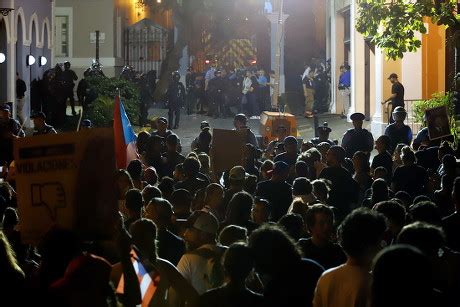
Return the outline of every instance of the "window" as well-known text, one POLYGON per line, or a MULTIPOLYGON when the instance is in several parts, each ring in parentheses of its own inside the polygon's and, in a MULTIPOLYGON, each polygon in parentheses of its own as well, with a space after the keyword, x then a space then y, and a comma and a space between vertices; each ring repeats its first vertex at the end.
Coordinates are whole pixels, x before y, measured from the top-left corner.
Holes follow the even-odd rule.
POLYGON ((73 54, 72 49, 73 38, 72 34, 73 28, 73 8, 69 7, 56 7, 55 16, 55 27, 54 25, 55 35, 54 45, 55 51, 55 58, 72 58, 73 54))

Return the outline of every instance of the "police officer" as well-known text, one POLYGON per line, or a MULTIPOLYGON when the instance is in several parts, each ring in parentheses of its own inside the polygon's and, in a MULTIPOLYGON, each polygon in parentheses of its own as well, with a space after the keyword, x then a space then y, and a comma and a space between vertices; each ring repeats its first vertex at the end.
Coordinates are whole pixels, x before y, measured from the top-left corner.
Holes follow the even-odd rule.
POLYGON ((323 142, 325 142, 331 145, 332 146, 336 145, 333 141, 329 139, 329 135, 331 131, 332 131, 330 127, 328 127, 328 123, 324 121, 323 125, 318 127, 318 137, 311 139, 311 143, 312 143, 316 146, 323 142))
POLYGON ((24 131, 23 131, 19 122, 11 117, 11 107, 7 104, 1 104, 0 107, 0 165, 3 165, 5 162, 9 164, 13 159, 13 139, 19 137, 25 137, 24 131))
POLYGON ((214 78, 209 81, 208 86, 209 104, 210 102, 208 116, 212 116, 217 119, 221 115, 224 102, 224 81, 221 74, 221 70, 216 70, 214 73, 214 78))
POLYGON ((39 135, 53 134, 57 134, 56 130, 52 126, 47 124, 46 121, 46 115, 42 112, 41 111, 34 114, 30 117, 33 121, 34 125, 34 130, 33 134, 34 136, 39 135))
POLYGON ((403 123, 406 118, 407 114, 406 110, 403 107, 399 106, 394 109, 392 113, 394 123, 393 123, 386 127, 385 131, 385 135, 387 135, 390 139, 390 153, 392 153, 397 145, 401 143, 408 145, 410 145, 413 136, 411 128, 403 123))
POLYGON ((74 81, 78 80, 78 78, 76 74, 73 70, 70 69, 71 65, 67 60, 64 64, 64 70, 62 74, 62 78, 64 83, 65 99, 66 102, 70 98, 70 102, 72 111, 72 115, 76 115, 75 107, 75 103, 73 90, 75 85, 74 81))
POLYGON ((367 130, 362 128, 363 122, 365 115, 361 113, 354 113, 349 117, 352 121, 354 128, 348 130, 344 135, 342 141, 342 146, 346 152, 346 157, 351 159, 356 151, 361 151, 365 152, 369 154, 373 150, 374 140, 372 134, 367 130))
POLYGON ((175 120, 173 129, 178 129, 179 125, 180 117, 180 108, 184 105, 185 101, 185 95, 186 93, 184 85, 180 81, 180 75, 178 71, 172 72, 172 79, 168 87, 167 93, 168 109, 169 109, 168 114, 168 121, 170 126, 169 129, 171 129, 173 121, 175 115, 175 120))

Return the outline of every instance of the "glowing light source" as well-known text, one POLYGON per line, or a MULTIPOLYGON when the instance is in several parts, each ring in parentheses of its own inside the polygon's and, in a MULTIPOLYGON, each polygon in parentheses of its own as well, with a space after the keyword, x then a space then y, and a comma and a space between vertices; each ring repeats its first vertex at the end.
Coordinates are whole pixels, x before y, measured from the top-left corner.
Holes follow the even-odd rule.
POLYGON ((6 55, 5 54, 0 52, 0 64, 4 63, 6 60, 6 55))
POLYGON ((205 64, 210 64, 210 60, 205 60, 205 64))
POLYGON ((40 56, 39 59, 39 66, 43 66, 47 64, 47 58, 44 56, 40 56))
POLYGON ((252 64, 254 65, 257 64, 257 60, 252 60, 251 63, 252 64))
POLYGON ((27 66, 31 66, 31 65, 35 64, 36 60, 34 56, 32 55, 27 55, 26 60, 26 62, 27 66))

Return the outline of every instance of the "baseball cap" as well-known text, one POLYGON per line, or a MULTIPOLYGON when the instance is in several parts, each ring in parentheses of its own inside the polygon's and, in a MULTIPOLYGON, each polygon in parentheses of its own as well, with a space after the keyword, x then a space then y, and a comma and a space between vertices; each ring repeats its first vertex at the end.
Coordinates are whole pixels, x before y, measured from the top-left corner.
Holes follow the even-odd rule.
POLYGON ((46 118, 45 112, 44 114, 42 111, 38 111, 40 112, 37 112, 31 115, 30 118, 32 119, 37 118, 41 118, 45 120, 46 118))
POLYGON ((235 166, 230 170, 229 174, 229 178, 230 180, 241 181, 245 179, 246 178, 246 174, 245 169, 241 166, 235 166))
POLYGON ((405 109, 401 106, 396 107, 393 111, 393 113, 407 113, 405 109))
POLYGON ((399 76, 395 73, 391 73, 388 78, 388 79, 395 78, 397 79, 398 77, 399 76))
POLYGON ((197 218, 193 224, 193 228, 197 229, 204 232, 211 234, 217 234, 217 232, 219 228, 219 223, 217 219, 212 213, 203 211, 200 211, 200 213, 197 218))
POLYGON ((203 130, 207 128, 208 128, 209 130, 210 126, 209 122, 205 121, 202 121, 200 125, 200 129, 203 130))
POLYGON ((167 124, 168 122, 166 118, 164 117, 160 117, 159 116, 158 121, 164 123, 162 124, 167 124))
POLYGON ((81 126, 84 127, 92 127, 92 123, 91 120, 87 119, 85 119, 81 122, 81 126))
POLYGON ((328 127, 328 123, 326 122, 324 122, 323 125, 318 127, 318 131, 327 132, 325 133, 330 133, 332 131, 330 127, 328 127))

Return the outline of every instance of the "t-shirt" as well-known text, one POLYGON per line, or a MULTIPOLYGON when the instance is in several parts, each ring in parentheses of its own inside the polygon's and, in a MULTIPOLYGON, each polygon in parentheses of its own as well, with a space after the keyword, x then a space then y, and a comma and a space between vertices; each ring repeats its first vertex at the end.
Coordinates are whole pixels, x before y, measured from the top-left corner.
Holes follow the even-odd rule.
POLYGON ((347 264, 342 265, 325 271, 318 281, 315 292, 313 302, 313 307, 363 307, 367 306, 367 302, 369 295, 369 288, 371 280, 371 274, 361 267, 347 264))
POLYGON ((394 192, 403 191, 407 191, 413 198, 424 193, 426 182, 427 184, 427 173, 425 169, 415 164, 411 165, 403 165, 396 168, 392 181, 394 185, 394 192))
POLYGON ((408 145, 410 145, 412 138, 412 132, 411 128, 407 125, 404 125, 399 127, 394 123, 388 126, 385 130, 385 135, 387 135, 390 139, 390 149, 392 153, 393 151, 398 144, 402 143, 408 145))
POLYGON ((387 170, 388 174, 388 175, 387 179, 391 179, 392 174, 392 170, 393 164, 392 157, 389 152, 386 151, 378 154, 373 158, 371 166, 374 170, 379 167, 383 167, 387 170))
POLYGON ((180 259, 185 252, 185 243, 183 239, 177 236, 168 230, 166 229, 159 229, 157 237, 158 244, 158 256, 171 262, 172 264, 177 265, 180 259))
POLYGON ((400 106, 404 107, 404 87, 401 83, 397 82, 395 82, 392 86, 392 91, 391 89, 392 94, 396 94, 396 98, 392 98, 392 107, 394 108, 398 106, 400 106))
POLYGON ((314 290, 319 278, 325 269, 319 264, 312 260, 304 258, 298 263, 280 263, 284 270, 283 273, 278 276, 274 276, 266 285, 264 290, 265 306, 270 307, 278 307, 282 306, 297 307, 308 307, 312 306, 314 290))
POLYGON ((456 212, 446 217, 442 220, 442 226, 444 230, 446 235, 447 243, 446 245, 450 248, 458 252, 460 252, 460 212, 456 212))
POLYGON ((201 295, 196 306, 199 307, 259 307, 263 306, 263 296, 255 293, 246 288, 234 288, 229 285, 224 286, 210 290, 201 295))
POLYGON ((258 183, 255 195, 262 198, 268 200, 272 208, 271 219, 273 221, 278 221, 282 216, 286 214, 290 205, 292 201, 292 194, 291 185, 284 181, 278 181, 266 180, 258 183))
POLYGON ((326 245, 321 247, 316 245, 312 242, 311 238, 307 239, 299 239, 298 245, 301 249, 303 253, 304 257, 317 261, 320 264, 326 269, 338 266, 345 263, 347 259, 345 254, 342 249, 339 245, 331 242, 326 245))

